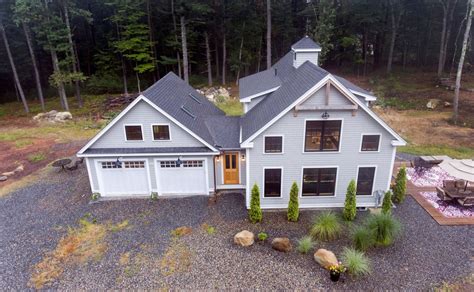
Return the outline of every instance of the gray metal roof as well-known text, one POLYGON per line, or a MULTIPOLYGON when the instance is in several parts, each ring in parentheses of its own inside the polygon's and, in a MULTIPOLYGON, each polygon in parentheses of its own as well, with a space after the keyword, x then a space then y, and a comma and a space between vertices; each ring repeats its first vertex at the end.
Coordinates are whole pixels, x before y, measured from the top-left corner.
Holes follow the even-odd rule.
POLYGON ((272 68, 267 70, 259 72, 255 74, 239 79, 239 95, 241 99, 260 93, 279 86, 281 82, 280 78, 275 74, 275 70, 272 68))
POLYGON ((85 151, 84 154, 118 154, 116 155, 125 154, 142 154, 165 153, 204 153, 208 152, 213 153, 208 147, 143 147, 141 148, 90 148, 85 151))
POLYGON ((208 128, 205 123, 205 119, 210 116, 220 116, 225 117, 224 113, 202 95, 172 72, 165 76, 142 93, 147 98, 190 130, 211 145, 215 144, 212 136, 208 128))
POLYGON ((213 138, 216 147, 220 149, 240 149, 240 117, 236 116, 211 116, 207 118, 205 122, 213 138))
POLYGON ((321 46, 317 43, 312 40, 309 36, 306 36, 304 37, 294 44, 293 44, 291 48, 294 50, 303 49, 309 50, 310 49, 318 50, 321 49, 321 46))

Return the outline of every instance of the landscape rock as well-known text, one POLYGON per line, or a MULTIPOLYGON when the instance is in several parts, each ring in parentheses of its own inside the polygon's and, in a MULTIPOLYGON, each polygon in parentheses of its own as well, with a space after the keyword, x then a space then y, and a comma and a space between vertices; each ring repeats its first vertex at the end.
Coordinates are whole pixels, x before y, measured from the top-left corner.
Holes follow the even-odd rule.
POLYGON ((272 248, 279 251, 284 252, 289 252, 292 250, 292 246, 290 241, 289 238, 284 237, 282 238, 274 238, 272 242, 272 248))
POLYGON ((243 230, 235 235, 234 238, 234 243, 238 245, 246 247, 247 246, 251 246, 254 242, 254 234, 251 232, 247 230, 243 230))
POLYGON ((451 107, 451 103, 446 101, 444 101, 444 107, 451 107))
POLYGON ((441 100, 437 99, 430 99, 426 105, 426 107, 430 109, 434 109, 438 107, 438 106, 441 102, 441 100))
POLYGON ((32 118, 36 121, 40 121, 57 122, 65 122, 63 121, 72 119, 72 114, 69 112, 59 112, 55 110, 54 110, 44 113, 39 113, 32 118))
POLYGON ((19 165, 13 172, 15 173, 22 172, 24 170, 24 166, 23 165, 19 165))
POLYGON ((213 101, 219 96, 223 97, 224 98, 230 98, 230 95, 229 90, 223 87, 208 87, 210 88, 205 87, 201 89, 196 90, 201 94, 204 95, 207 99, 213 101))
POLYGON ((9 178, 6 176, 0 176, 0 182, 5 181, 9 178))
POLYGON ((8 177, 13 175, 16 173, 13 171, 9 171, 11 172, 5 172, 0 175, 8 177))
POLYGON ((55 116, 54 121, 63 122, 61 121, 70 120, 72 119, 72 114, 69 112, 58 112, 55 116))
POLYGON ((318 249, 314 255, 314 258, 316 262, 326 269, 329 269, 330 266, 337 265, 339 264, 336 257, 334 253, 328 250, 324 249, 318 249))

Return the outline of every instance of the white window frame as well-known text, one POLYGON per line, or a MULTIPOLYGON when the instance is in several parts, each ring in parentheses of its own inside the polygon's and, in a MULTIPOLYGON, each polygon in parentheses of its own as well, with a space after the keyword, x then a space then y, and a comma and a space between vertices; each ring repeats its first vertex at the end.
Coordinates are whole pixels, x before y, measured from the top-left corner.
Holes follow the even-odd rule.
POLYGON ((274 135, 267 135, 263 136, 263 154, 268 155, 280 155, 284 154, 284 135, 280 135, 276 134, 274 135), (282 139, 282 148, 281 152, 266 152, 265 143, 266 145, 265 140, 268 137, 281 137, 282 139))
POLYGON ((382 139, 382 134, 380 133, 361 133, 360 143, 359 148, 359 152, 362 153, 376 153, 380 152, 380 148, 382 139), (362 150, 363 137, 366 136, 371 136, 373 135, 378 135, 379 137, 378 149, 377 151, 367 150, 362 150))
POLYGON ((143 125, 141 124, 123 124, 124 138, 125 142, 132 142, 130 143, 139 142, 143 142, 145 139, 143 128, 143 125), (126 128, 128 126, 140 126, 142 135, 142 139, 140 140, 129 140, 127 139, 126 128))
POLYGON ((377 169, 378 169, 377 165, 358 165, 357 167, 356 178, 355 183, 356 181, 356 196, 361 197, 359 198, 372 197, 374 196, 374 190, 377 174, 377 169), (373 180, 372 187, 371 195, 357 195, 357 186, 359 173, 359 169, 362 168, 367 168, 370 167, 375 168, 373 180))
POLYGON ((305 154, 317 154, 326 153, 324 154, 330 153, 334 154, 335 153, 341 153, 342 146, 343 136, 344 118, 330 118, 326 119, 320 118, 316 119, 310 118, 312 119, 304 119, 304 124, 303 128, 304 128, 303 134, 302 153, 305 154), (341 122, 341 126, 340 131, 339 144, 338 151, 305 151, 306 131, 307 122, 310 121, 336 121, 338 120, 342 121, 341 122))
POLYGON ((262 180, 262 191, 261 198, 269 200, 270 199, 282 199, 283 197, 283 184, 284 172, 284 168, 281 166, 275 166, 273 167, 263 167, 262 180), (280 196, 276 197, 266 197, 265 194, 265 170, 267 170, 268 169, 279 169, 281 170, 280 185, 280 196))
POLYGON ((301 171, 301 175, 300 180, 301 184, 299 194, 299 198, 304 199, 314 199, 329 198, 333 198, 337 197, 337 189, 339 178, 339 166, 333 165, 329 165, 327 166, 302 166, 301 171), (327 169, 330 168, 335 168, 336 170, 336 178, 334 190, 334 195, 332 196, 303 196, 303 189, 304 169, 327 169))
POLYGON ((154 123, 150 125, 151 133, 151 137, 153 142, 171 142, 172 140, 171 132, 171 128, 169 123, 154 123), (169 138, 170 139, 164 140, 155 140, 154 135, 153 127, 155 126, 168 126, 169 138))

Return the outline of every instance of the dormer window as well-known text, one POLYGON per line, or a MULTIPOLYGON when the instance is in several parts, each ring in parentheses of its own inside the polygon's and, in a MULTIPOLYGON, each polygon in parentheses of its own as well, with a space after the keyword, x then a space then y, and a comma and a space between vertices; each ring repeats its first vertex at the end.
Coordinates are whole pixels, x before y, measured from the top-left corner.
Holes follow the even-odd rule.
POLYGON ((125 132, 126 140, 129 141, 143 141, 142 125, 125 125, 125 132))

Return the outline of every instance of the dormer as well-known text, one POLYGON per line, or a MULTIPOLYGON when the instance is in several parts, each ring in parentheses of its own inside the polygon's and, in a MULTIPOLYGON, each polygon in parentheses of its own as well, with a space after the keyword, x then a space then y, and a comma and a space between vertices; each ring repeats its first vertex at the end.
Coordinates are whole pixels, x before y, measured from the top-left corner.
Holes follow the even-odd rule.
POLYGON ((309 61, 318 66, 319 53, 321 52, 321 46, 315 42, 314 42, 310 37, 306 36, 291 46, 293 56, 293 65, 296 69, 305 62, 309 61))

